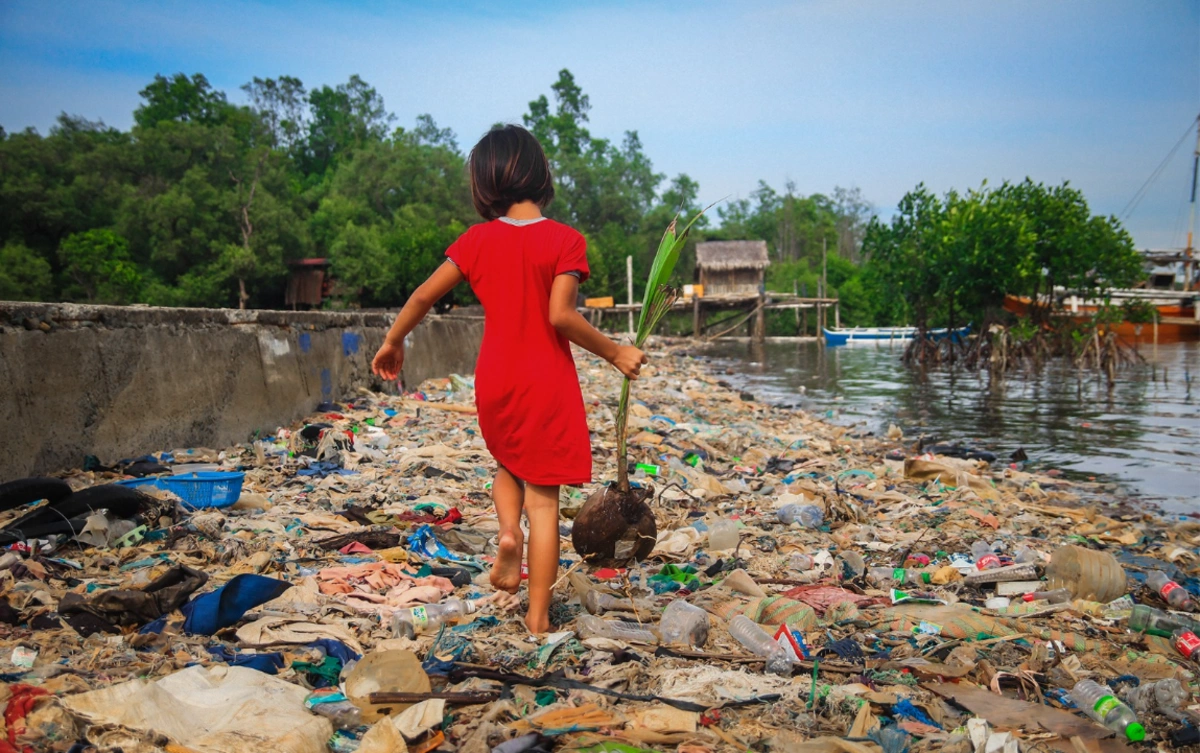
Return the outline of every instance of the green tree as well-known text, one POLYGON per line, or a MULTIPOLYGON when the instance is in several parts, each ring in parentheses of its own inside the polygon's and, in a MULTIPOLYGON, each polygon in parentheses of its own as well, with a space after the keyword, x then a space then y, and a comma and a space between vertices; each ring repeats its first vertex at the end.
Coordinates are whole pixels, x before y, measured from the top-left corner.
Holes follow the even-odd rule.
POLYGON ((21 301, 39 301, 48 300, 53 291, 51 266, 49 262, 22 244, 9 242, 0 248, 0 300, 21 301))
POLYGON ((134 120, 140 127, 149 128, 164 122, 188 122, 212 125, 223 122, 233 109, 223 92, 213 89, 204 75, 197 73, 190 78, 181 72, 169 78, 161 75, 156 75, 154 81, 139 93, 145 102, 134 111, 134 120))
POLYGON ((88 302, 105 303, 128 303, 136 300, 143 284, 142 275, 130 257, 126 241, 109 229, 98 229, 74 234, 64 240, 59 251, 65 274, 75 285, 88 302))
POLYGON ((395 118, 386 110, 382 96, 357 75, 352 75, 348 82, 333 88, 325 86, 312 90, 309 95, 310 112, 303 167, 305 174, 321 176, 341 159, 350 157, 355 149, 373 141, 381 141, 387 135, 389 123, 395 118))
POLYGON ((271 136, 273 145, 291 154, 301 145, 308 128, 309 116, 308 94, 301 80, 291 76, 281 76, 277 79, 255 77, 251 82, 241 86, 251 100, 251 108, 261 119, 271 136))

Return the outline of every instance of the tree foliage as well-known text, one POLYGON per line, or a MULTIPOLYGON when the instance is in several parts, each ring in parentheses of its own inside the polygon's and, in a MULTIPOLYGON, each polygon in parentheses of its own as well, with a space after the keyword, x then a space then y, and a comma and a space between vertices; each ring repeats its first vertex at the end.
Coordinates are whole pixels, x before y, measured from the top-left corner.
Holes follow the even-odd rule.
POLYGON ((1020 183, 1006 183, 992 190, 986 186, 963 193, 951 190, 939 198, 921 184, 904 196, 890 224, 874 220, 867 231, 862 251, 868 256, 864 277, 876 294, 875 318, 886 321, 910 321, 918 327, 980 323, 1002 306, 1005 294, 1028 296, 1038 304, 1036 317, 1045 318, 1057 285, 1102 296, 1105 289, 1132 285, 1141 274, 1141 262, 1130 237, 1114 217, 1092 216, 1082 193, 1067 184, 1049 187, 1028 179, 1020 183))
MULTIPOLYGON (((0 132, 0 297, 148 303, 157 305, 281 307, 290 260, 322 256, 331 262, 335 306, 396 306, 442 261, 446 247, 477 218, 472 208, 464 154, 457 135, 427 114, 400 128, 376 89, 356 75, 341 84, 310 87, 292 76, 256 77, 241 88, 246 105, 235 103, 201 74, 158 75, 144 89, 129 132, 63 113, 49 134, 0 132)), ((670 178, 655 169, 635 129, 607 139, 589 131, 590 100, 572 73, 563 69, 546 93, 531 100, 522 121, 544 144, 556 177, 556 197, 546 214, 579 229, 588 239, 592 276, 585 286, 587 294, 625 296, 627 255, 633 257, 635 296, 640 297, 663 229, 678 213, 685 221, 700 214, 698 183, 685 173, 670 178)), ((855 188, 801 197, 789 183, 781 194, 764 184, 749 198, 719 205, 720 228, 701 215, 681 255, 673 283, 691 282, 696 241, 710 238, 763 238, 772 246, 771 286, 788 293, 797 279, 815 296, 823 243, 830 249, 830 294, 846 286, 853 297, 859 241, 869 208, 855 188)), ((457 289, 444 305, 472 302, 469 290, 457 289)), ((842 311, 853 320, 855 303, 842 311)))

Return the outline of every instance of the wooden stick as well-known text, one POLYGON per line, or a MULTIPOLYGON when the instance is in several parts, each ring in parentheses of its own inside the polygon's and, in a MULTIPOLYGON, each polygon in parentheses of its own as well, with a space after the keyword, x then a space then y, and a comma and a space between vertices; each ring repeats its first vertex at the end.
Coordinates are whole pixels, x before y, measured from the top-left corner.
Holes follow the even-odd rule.
POLYGON ((406 407, 421 408, 425 408, 469 414, 477 414, 476 406, 456 403, 442 403, 408 399, 401 399, 400 403, 406 407))
POLYGON ((373 704, 410 703, 417 703, 431 699, 441 699, 453 704, 478 704, 489 703, 500 698, 500 692, 459 693, 451 692, 385 692, 368 693, 368 701, 373 704))

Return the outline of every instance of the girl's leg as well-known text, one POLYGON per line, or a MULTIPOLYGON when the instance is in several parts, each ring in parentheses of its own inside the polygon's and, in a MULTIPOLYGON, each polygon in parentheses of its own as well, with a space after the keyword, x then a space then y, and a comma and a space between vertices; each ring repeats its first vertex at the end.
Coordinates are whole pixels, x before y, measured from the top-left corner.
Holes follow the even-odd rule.
POLYGON ((516 593, 520 585, 520 573, 524 542, 520 522, 525 492, 524 483, 501 465, 493 482, 492 495, 499 521, 498 548, 497 558, 490 575, 491 585, 498 590, 516 593))
POLYGON ((530 542, 528 556, 529 578, 529 605, 525 620, 528 629, 535 634, 548 632, 550 628, 549 609, 552 587, 557 577, 559 556, 559 522, 558 517, 559 487, 528 484, 526 488, 525 502, 530 531, 530 542))

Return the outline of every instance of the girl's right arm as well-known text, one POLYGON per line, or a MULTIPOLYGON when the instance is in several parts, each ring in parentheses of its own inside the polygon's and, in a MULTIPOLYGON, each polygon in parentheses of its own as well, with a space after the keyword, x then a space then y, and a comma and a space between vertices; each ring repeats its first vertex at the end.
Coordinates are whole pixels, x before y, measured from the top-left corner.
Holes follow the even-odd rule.
POLYGON ((592 326, 575 308, 579 282, 577 278, 568 274, 560 274, 553 281, 549 306, 550 324, 562 335, 575 344, 603 358, 629 379, 636 380, 640 374, 641 366, 649 361, 643 351, 631 345, 620 345, 592 326))
POLYGON ((399 377, 404 358, 404 340, 426 315, 436 302, 465 279, 456 265, 448 261, 442 264, 429 278, 416 289, 406 302, 389 331, 383 344, 373 359, 372 372, 391 382, 399 377))

